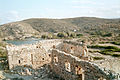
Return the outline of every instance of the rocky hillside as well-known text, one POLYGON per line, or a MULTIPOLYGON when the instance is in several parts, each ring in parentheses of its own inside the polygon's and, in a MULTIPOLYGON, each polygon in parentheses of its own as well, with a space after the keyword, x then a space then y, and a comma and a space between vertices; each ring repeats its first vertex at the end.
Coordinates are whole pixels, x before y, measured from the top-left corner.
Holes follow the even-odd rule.
POLYGON ((76 32, 82 33, 86 33, 91 35, 92 34, 93 34, 111 33, 112 32, 114 34, 119 34, 120 30, 120 19, 105 19, 101 18, 87 17, 77 17, 79 18, 75 18, 59 19, 50 19, 34 18, 25 20, 17 22, 10 23, 2 25, 0 25, 0 37, 6 39, 24 39, 26 37, 34 37, 39 36, 44 32, 48 32, 49 34, 49 32, 53 33, 65 31, 65 32, 68 31, 72 31, 77 30, 76 32))
POLYGON ((74 18, 64 19, 64 21, 66 21, 75 25, 80 29, 80 31, 86 32, 92 34, 90 33, 97 32, 101 32, 99 31, 104 32, 108 32, 119 33, 120 31, 120 19, 105 19, 101 18, 87 17, 80 17, 82 18, 77 17, 79 18, 74 18))

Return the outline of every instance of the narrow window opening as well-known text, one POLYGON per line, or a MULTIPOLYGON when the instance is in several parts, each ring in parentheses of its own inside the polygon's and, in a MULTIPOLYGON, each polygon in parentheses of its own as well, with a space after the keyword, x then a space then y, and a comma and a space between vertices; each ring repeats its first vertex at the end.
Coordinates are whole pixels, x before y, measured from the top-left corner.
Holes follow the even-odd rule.
POLYGON ((65 63, 65 69, 69 72, 71 72, 71 69, 70 64, 67 60, 65 63))
POLYGON ((53 44, 53 48, 56 48, 55 44, 54 46, 53 44))
POLYGON ((70 53, 74 53, 74 48, 72 47, 71 46, 70 53))
POLYGON ((33 54, 31 54, 31 62, 33 65, 33 54))
POLYGON ((19 61, 19 65, 21 63, 20 59, 19 61))
POLYGON ((58 62, 58 58, 55 54, 54 56, 54 62, 57 63, 58 62))

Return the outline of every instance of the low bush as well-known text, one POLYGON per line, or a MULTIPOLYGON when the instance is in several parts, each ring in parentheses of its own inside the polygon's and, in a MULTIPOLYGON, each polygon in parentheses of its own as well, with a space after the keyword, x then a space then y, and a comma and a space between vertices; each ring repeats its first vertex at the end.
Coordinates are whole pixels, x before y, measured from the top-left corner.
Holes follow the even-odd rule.
POLYGON ((7 53, 5 49, 6 45, 5 43, 1 42, 0 43, 0 58, 6 58, 7 57, 7 53))
POLYGON ((67 33, 63 32, 61 32, 57 34, 57 37, 63 38, 67 37, 67 33))
POLYGON ((80 38, 80 37, 84 35, 82 34, 76 34, 76 37, 80 38))
POLYGON ((112 54, 113 57, 120 57, 120 54, 112 54))
POLYGON ((101 60, 105 58, 102 57, 93 57, 94 60, 101 60))
POLYGON ((88 46, 88 48, 98 48, 109 49, 113 49, 119 52, 120 50, 120 48, 119 48, 115 46, 105 46, 95 45, 91 45, 93 46, 88 46))
POLYGON ((90 53, 94 53, 99 52, 101 51, 93 51, 89 50, 90 53))
POLYGON ((103 51, 100 51, 101 54, 108 55, 112 55, 113 52, 111 51, 101 50, 103 51))
POLYGON ((116 45, 120 45, 120 42, 111 42, 111 43, 116 45))
POLYGON ((112 35, 112 33, 107 33, 101 36, 105 37, 111 37, 112 35))

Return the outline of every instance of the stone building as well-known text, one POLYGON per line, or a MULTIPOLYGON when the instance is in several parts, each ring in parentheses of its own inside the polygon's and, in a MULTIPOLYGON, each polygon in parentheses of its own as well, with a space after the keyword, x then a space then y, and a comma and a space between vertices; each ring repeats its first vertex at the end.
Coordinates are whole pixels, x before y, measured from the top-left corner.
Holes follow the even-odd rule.
POLYGON ((30 44, 15 46, 17 45, 8 45, 6 46, 8 53, 8 57, 9 69, 11 69, 17 66, 30 66, 34 68, 38 68, 44 65, 45 64, 46 64, 50 63, 50 59, 49 54, 50 54, 49 50, 54 46, 52 45, 57 45, 61 43, 61 40, 43 40, 45 41, 41 41, 35 44, 30 44))
POLYGON ((52 51, 51 58, 52 59, 51 62, 51 70, 66 80, 110 80, 106 73, 100 68, 95 64, 90 62, 91 59, 87 56, 89 55, 86 55, 87 51, 86 49, 88 48, 84 47, 84 45, 78 43, 74 43, 69 41, 64 41, 63 44, 59 45, 58 47, 53 49, 52 51), (78 57, 79 56, 81 57, 78 57))
POLYGON ((45 41, 41 41, 35 44, 29 44, 17 46, 13 45, 9 45, 6 47, 8 52, 8 56, 9 68, 11 69, 17 66, 26 66, 26 65, 30 66, 34 68, 38 68, 44 65, 45 64, 49 64, 50 66, 50 68, 53 72, 66 80, 111 80, 106 72, 100 68, 100 67, 90 61, 92 61, 92 58, 89 56, 87 48, 84 43, 79 43, 71 41, 55 40, 43 40, 45 41))
POLYGON ((63 41, 63 43, 58 45, 56 48, 69 54, 73 55, 77 57, 82 58, 84 57, 84 59, 88 57, 88 53, 87 55, 88 51, 88 50, 84 43, 80 42, 82 43, 79 43, 71 41, 63 41))

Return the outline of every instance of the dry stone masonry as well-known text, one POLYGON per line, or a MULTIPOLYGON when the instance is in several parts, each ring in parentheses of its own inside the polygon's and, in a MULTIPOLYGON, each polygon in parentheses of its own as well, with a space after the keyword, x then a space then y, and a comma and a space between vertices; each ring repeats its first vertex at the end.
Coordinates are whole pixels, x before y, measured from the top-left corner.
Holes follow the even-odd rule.
MULTIPOLYGON (((72 41, 54 40, 44 40, 34 44, 19 45, 21 46, 10 45, 6 46, 8 52, 8 56, 9 68, 11 69, 16 67, 17 66, 30 66, 34 68, 38 68, 46 64, 50 65, 50 70, 61 77, 66 80, 113 80, 112 75, 112 73, 105 72, 104 70, 94 63, 92 63, 92 58, 89 56, 87 47, 86 46, 86 45, 81 42, 81 43, 74 42, 72 41)), ((28 70, 27 72, 29 72, 28 70)))
POLYGON ((33 44, 19 45, 21 46, 11 45, 7 45, 6 47, 8 52, 8 56, 9 68, 11 69, 17 66, 23 66, 27 65, 28 67, 28 65, 34 68, 38 68, 44 65, 45 64, 46 64, 50 63, 49 52, 48 50, 54 45, 57 45, 61 43, 61 40, 47 40, 42 41, 38 42, 40 43, 33 44))

